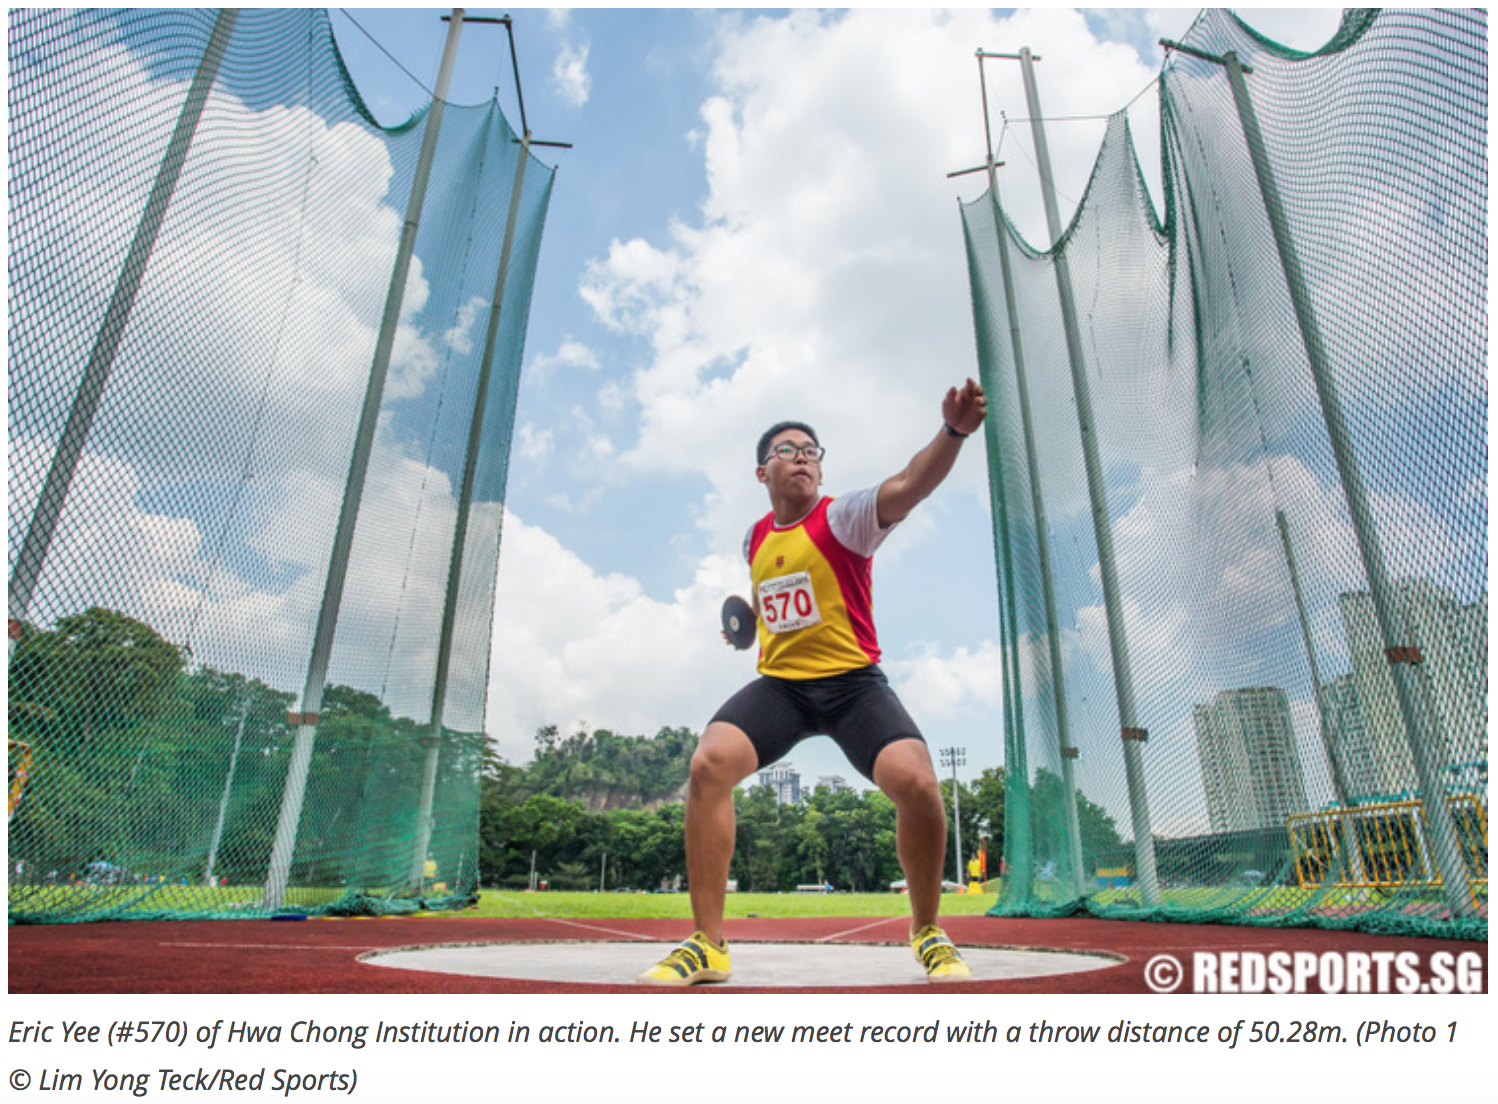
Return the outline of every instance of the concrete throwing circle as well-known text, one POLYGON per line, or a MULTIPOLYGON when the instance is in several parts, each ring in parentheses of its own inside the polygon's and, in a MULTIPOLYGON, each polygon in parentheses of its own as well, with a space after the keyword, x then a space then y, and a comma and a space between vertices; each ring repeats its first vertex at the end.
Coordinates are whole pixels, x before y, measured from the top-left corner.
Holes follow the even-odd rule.
MULTIPOLYGON (((580 941, 536 943, 514 942, 410 946, 369 952, 359 960, 380 967, 446 974, 575 984, 628 985, 673 949, 674 943, 580 941)), ((733 975, 724 986, 745 988, 860 987, 927 984, 923 971, 907 946, 894 944, 767 943, 735 942, 731 948, 733 975)), ((1004 980, 1075 973, 1107 968, 1125 961, 1123 957, 1036 949, 961 946, 962 953, 976 981, 1004 980)))

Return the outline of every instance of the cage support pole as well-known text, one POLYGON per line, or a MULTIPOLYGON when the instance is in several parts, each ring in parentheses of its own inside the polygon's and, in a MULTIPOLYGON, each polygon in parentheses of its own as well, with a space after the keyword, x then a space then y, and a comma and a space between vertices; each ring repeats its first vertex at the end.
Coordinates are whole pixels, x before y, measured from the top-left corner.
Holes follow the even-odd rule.
POLYGON ((412 888, 419 890, 434 825, 435 790, 463 562, 473 492, 494 361, 522 189, 530 153, 530 134, 522 136, 500 259, 492 295, 483 356, 479 371, 458 503, 438 649, 429 732, 421 741, 425 750, 421 793, 417 821, 417 843, 413 855, 410 879, 412 888))
POLYGON ((86 365, 14 567, 8 586, 8 656, 14 653, 20 625, 24 622, 73 480, 158 237, 240 10, 221 8, 178 117, 86 365))
POLYGON ((347 567, 410 266, 462 26, 463 9, 455 8, 449 25, 432 104, 428 114, 391 278, 351 459, 299 712, 289 714, 288 722, 296 732, 269 862, 263 905, 272 910, 284 904, 314 746, 318 716, 347 573, 347 567))
POLYGON ((1071 741, 1064 672, 1061 655, 1047 517, 1040 479, 1038 456, 1028 384, 1024 345, 1018 315, 1017 302, 993 151, 981 51, 979 65, 988 153, 986 166, 995 221, 996 243, 1000 259, 1006 309, 1024 439, 1046 619, 1052 695, 1055 711, 1067 833, 1071 862, 1073 891, 1079 896, 1085 895, 1086 881, 1081 848, 1074 773, 1075 748, 1071 741))
POLYGON ((1144 771, 1142 747, 1148 732, 1139 725, 1107 497, 1088 376, 1067 258, 1060 246, 1061 228, 1052 169, 1031 52, 1026 46, 1018 54, 1030 116, 1055 271, 1088 484, 1108 632, 1134 840, 1136 880, 1144 907, 1155 908, 1160 902, 1155 850, 1144 771))

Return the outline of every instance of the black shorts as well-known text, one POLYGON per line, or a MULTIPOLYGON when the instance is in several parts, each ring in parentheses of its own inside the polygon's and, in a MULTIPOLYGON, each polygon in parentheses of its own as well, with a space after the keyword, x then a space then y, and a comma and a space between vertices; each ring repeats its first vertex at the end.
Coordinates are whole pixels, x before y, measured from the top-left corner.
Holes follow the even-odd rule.
POLYGON ((832 676, 805 680, 792 680, 763 675, 728 699, 711 720, 734 725, 746 733, 757 752, 759 770, 775 763, 806 737, 822 734, 832 737, 858 772, 873 782, 873 768, 878 755, 889 744, 902 739, 924 739, 878 666, 872 666, 832 676))

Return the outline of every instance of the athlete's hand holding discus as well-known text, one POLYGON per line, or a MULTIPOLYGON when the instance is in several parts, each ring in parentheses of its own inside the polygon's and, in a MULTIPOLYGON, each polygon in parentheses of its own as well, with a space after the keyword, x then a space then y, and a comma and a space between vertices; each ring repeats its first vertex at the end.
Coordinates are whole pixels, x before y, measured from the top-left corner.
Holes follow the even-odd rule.
POLYGON ((750 603, 738 596, 730 596, 723 604, 721 615, 724 640, 737 650, 746 650, 757 638, 756 614, 750 603))

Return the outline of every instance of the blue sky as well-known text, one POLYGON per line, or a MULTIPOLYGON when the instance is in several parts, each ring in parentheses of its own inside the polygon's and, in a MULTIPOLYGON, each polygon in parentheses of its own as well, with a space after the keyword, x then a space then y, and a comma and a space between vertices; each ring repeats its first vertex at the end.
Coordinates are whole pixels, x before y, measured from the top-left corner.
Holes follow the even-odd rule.
MULTIPOLYGON (((977 370, 958 204, 982 193, 982 174, 948 180, 947 173, 982 164, 984 133, 975 51, 1033 50, 1065 221, 1082 193, 1108 114, 1127 105, 1149 184, 1158 198, 1157 40, 1184 36, 1196 9, 776 12, 660 9, 504 10, 513 16, 528 120, 535 139, 573 143, 574 149, 538 151, 558 169, 530 314, 502 546, 487 727, 511 762, 529 759, 535 727, 550 723, 649 734, 667 725, 701 729, 722 699, 753 675, 753 653, 732 653, 717 635, 717 608, 726 594, 748 591, 740 547, 746 527, 768 507, 754 476, 752 445, 763 427, 785 416, 811 421, 827 447, 826 488, 834 494, 873 484, 895 471, 938 430, 941 393, 977 370)), ((888 541, 875 563, 875 604, 887 670, 934 746, 967 748, 966 778, 1002 761, 997 603, 984 454, 972 443, 946 484, 888 541)), ((426 103, 448 28, 439 9, 333 9, 330 19, 356 84, 380 122, 397 125, 426 103)), ((1032 244, 1048 246, 1032 157, 1026 109, 1017 66, 989 64, 986 74, 1007 206, 1032 244)), ((449 98, 459 104, 498 100, 518 127, 508 44, 502 27, 466 26, 449 98)), ((1245 21, 1282 43, 1313 50, 1336 29, 1339 11, 1243 10, 1245 21)), ((789 756, 808 784, 827 773, 858 781, 829 740, 815 740, 789 756)))

